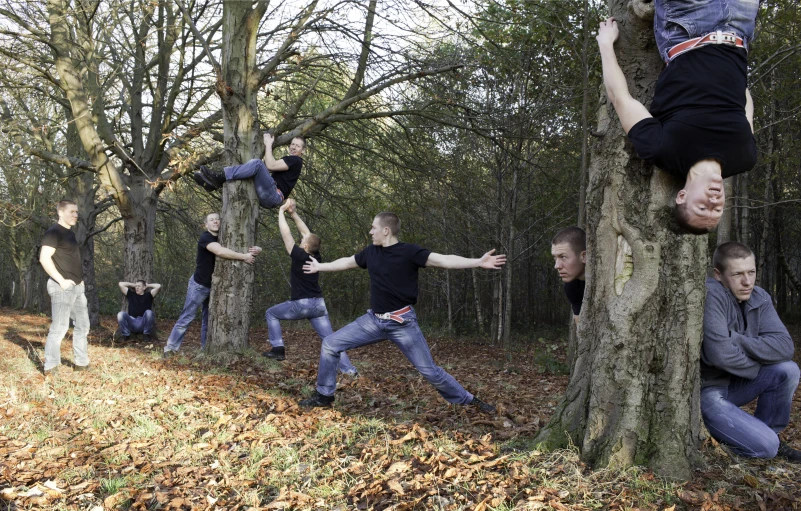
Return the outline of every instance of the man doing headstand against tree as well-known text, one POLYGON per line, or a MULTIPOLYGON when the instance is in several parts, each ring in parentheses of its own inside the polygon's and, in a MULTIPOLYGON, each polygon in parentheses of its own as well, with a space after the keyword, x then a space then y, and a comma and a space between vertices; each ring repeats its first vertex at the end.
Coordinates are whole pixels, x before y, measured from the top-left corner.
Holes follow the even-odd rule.
POLYGON ((221 246, 218 242, 218 234, 220 226, 220 216, 216 212, 206 215, 205 222, 206 231, 202 234, 197 244, 196 267, 194 274, 190 277, 184 307, 170 334, 162 356, 167 359, 178 351, 189 324, 194 320, 198 307, 202 307, 201 344, 201 349, 205 347, 208 322, 208 311, 213 272, 215 268, 216 256, 232 260, 241 260, 248 264, 254 264, 256 255, 261 252, 261 248, 257 246, 250 247, 247 253, 240 253, 221 246))
POLYGON ((82 272, 82 259, 80 249, 74 233, 70 228, 78 222, 78 209, 76 203, 70 200, 62 200, 57 204, 58 223, 50 227, 45 233, 42 243, 39 260, 43 268, 50 278, 47 282, 47 291, 51 298, 52 320, 45 346, 44 374, 49 374, 57 369, 61 362, 61 343, 69 328, 70 317, 74 320, 73 342, 74 370, 86 370, 89 365, 87 336, 90 328, 87 300, 84 291, 82 272))
MULTIPOLYGON (((271 307, 266 312, 266 320, 272 349, 262 354, 266 357, 281 361, 285 359, 285 351, 281 329, 280 320, 308 319, 322 340, 333 332, 318 279, 318 273, 304 273, 303 266, 314 256, 317 261, 321 261, 319 250, 321 243, 320 237, 311 232, 296 210, 296 202, 289 198, 279 209, 278 220, 279 229, 287 252, 291 259, 290 279, 291 291, 291 300, 271 307), (300 242, 296 245, 285 217, 284 212, 290 213, 301 236, 300 242)), ((354 376, 358 373, 346 354, 342 352, 339 362, 339 369, 342 373, 354 376)))
POLYGON ((574 321, 578 323, 584 295, 585 285, 586 239, 585 231, 578 227, 568 227, 559 231, 553 239, 551 252, 555 262, 554 266, 563 282, 563 289, 571 305, 574 316, 574 321))
POLYGON ((194 174, 194 180, 208 191, 219 189, 227 180, 233 180, 253 178, 259 200, 260 206, 264 208, 276 208, 288 198, 298 179, 303 165, 302 155, 306 147, 306 143, 304 137, 294 137, 289 146, 289 155, 278 160, 274 159, 272 146, 274 141, 273 135, 264 133, 265 156, 263 160, 253 159, 241 165, 225 167, 224 172, 214 171, 205 166, 200 166, 201 171, 194 174))
POLYGON ((140 279, 134 283, 128 282, 119 282, 118 287, 127 300, 128 304, 128 311, 119 311, 117 317, 119 327, 114 335, 114 340, 129 340, 131 333, 142 333, 146 342, 152 342, 152 331, 155 325, 155 317, 152 307, 154 299, 161 289, 161 284, 155 283, 149 284, 140 279))
POLYGON ((722 214, 725 200, 722 179, 748 171, 755 165, 757 157, 756 143, 753 134, 753 104, 747 88, 747 50, 752 41, 758 7, 758 0, 655 0, 654 32, 660 55, 667 64, 659 76, 650 110, 630 95, 624 74, 618 64, 613 46, 618 36, 617 22, 612 17, 601 23, 597 38, 600 50, 607 95, 638 155, 685 182, 676 199, 676 219, 683 228, 698 235, 707 232, 717 225, 722 214))
POLYGON ((736 241, 720 244, 713 255, 714 277, 706 280, 707 293, 704 317, 704 334, 701 353, 701 410, 704 422, 711 435, 740 455, 761 458, 781 457, 801 464, 801 453, 780 440, 777 434, 788 426, 793 396, 799 382, 799 367, 793 360, 794 342, 775 311, 770 295, 755 284, 756 268, 754 253, 745 245, 736 241), (758 399, 754 416, 739 408, 758 399))
POLYGON ((306 272, 337 271, 359 267, 367 269, 370 276, 370 310, 360 318, 325 338, 322 345, 316 390, 313 396, 300 402, 303 407, 323 407, 332 405, 336 386, 336 372, 341 352, 387 339, 395 344, 426 380, 450 403, 476 406, 483 413, 495 413, 495 407, 482 401, 464 389, 454 378, 435 363, 420 328, 413 307, 418 297, 418 269, 426 266, 453 269, 475 268, 498 269, 506 263, 505 255, 493 255, 494 249, 476 260, 454 255, 437 254, 414 244, 399 242, 400 220, 396 214, 385 212, 377 215, 371 225, 372 244, 353 256, 338 259, 330 263, 319 263, 313 259, 303 267, 306 272))

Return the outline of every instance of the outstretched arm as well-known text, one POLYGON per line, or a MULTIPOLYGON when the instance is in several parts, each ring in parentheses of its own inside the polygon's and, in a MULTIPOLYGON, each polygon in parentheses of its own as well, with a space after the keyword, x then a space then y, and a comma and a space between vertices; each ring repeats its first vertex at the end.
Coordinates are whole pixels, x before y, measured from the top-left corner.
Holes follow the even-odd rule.
POLYGON ((309 274, 324 271, 339 271, 351 269, 358 267, 354 256, 351 256, 338 259, 329 263, 319 263, 314 257, 310 257, 311 260, 304 265, 303 269, 305 273, 309 274))
MULTIPOLYGON (((302 219, 298 214, 296 208, 292 210, 291 215, 292 218, 301 235, 304 236, 310 234, 310 230, 302 219)), ((291 200, 293 199, 288 199, 291 200)))
POLYGON ((227 259, 234 260, 240 260, 252 265, 255 261, 255 256, 258 252, 254 253, 254 249, 261 249, 258 247, 250 247, 248 253, 240 253, 221 246, 218 242, 209 243, 206 248, 217 256, 227 259))
POLYGON ((278 218, 278 224, 280 233, 287 253, 291 255, 295 243, 285 217, 285 213, 290 203, 287 201, 279 207, 278 218))
POLYGON ((264 160, 265 164, 270 171, 285 171, 289 169, 289 167, 283 159, 276 160, 273 155, 273 151, 272 147, 274 140, 273 134, 265 133, 264 136, 265 153, 264 160))
POLYGON ((480 258, 467 258, 456 255, 445 255, 432 252, 429 256, 425 266, 430 267, 437 267, 451 269, 461 269, 481 267, 487 269, 498 269, 506 263, 506 255, 491 255, 496 251, 493 249, 486 253, 480 258))
POLYGON ((613 104, 624 130, 628 134, 629 130, 638 122, 651 116, 645 106, 631 96, 627 84, 625 76, 617 61, 613 43, 617 40, 619 33, 617 23, 613 17, 601 22, 597 36, 602 62, 604 84, 609 101, 613 104))

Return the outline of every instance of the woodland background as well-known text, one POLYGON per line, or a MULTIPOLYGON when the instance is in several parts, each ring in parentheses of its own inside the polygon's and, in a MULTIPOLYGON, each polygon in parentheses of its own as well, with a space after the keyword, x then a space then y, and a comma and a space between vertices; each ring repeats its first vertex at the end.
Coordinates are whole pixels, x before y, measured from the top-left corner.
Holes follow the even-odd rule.
MULTIPOLYGON (((604 14, 602 5, 578 0, 436 4, 400 2, 379 7, 365 83, 392 80, 398 60, 446 70, 396 83, 361 102, 359 110, 328 119, 310 140, 303 173, 293 194, 309 227, 323 238, 322 254, 328 260, 353 254, 370 241, 366 231, 375 212, 395 210, 403 220, 402 240, 418 243, 438 252, 476 256, 493 247, 510 258, 504 272, 429 270, 421 273, 420 314, 429 331, 490 338, 508 349, 515 339, 529 339, 538 328, 564 327, 570 315, 549 255, 551 237, 560 228, 582 222, 587 145, 594 143, 592 116, 600 96, 600 64, 592 32, 604 14)), ((123 187, 156 190, 151 280, 165 285, 155 307, 160 318, 176 318, 182 307, 204 213, 220 210, 220 198, 204 192, 191 181, 192 163, 216 159, 222 138, 213 71, 195 34, 199 31, 212 45, 218 41, 220 3, 187 3, 193 22, 187 23, 182 4, 114 0, 101 3, 62 4, 76 21, 72 40, 99 65, 86 68, 94 80, 93 115, 104 136, 105 152, 119 168, 123 187), (155 174, 138 168, 143 155, 160 161, 155 174), (91 38, 81 39, 82 22, 92 16, 91 38), (162 143, 163 152, 147 152, 162 143)), ((0 83, 0 305, 47 313, 49 305, 38 255, 42 234, 54 221, 54 204, 64 196, 78 200, 95 279, 88 291, 93 318, 120 310, 122 301, 116 282, 140 276, 125 275, 126 229, 130 206, 109 194, 79 144, 62 84, 54 72, 44 3, 3 1, 0 5, 0 52, 4 59, 0 83)), ((758 283, 772 294, 784 321, 798 319, 801 263, 801 138, 800 41, 801 6, 788 0, 766 2, 759 13, 757 42, 750 53, 750 88, 754 98, 759 161, 753 171, 732 179, 726 219, 709 240, 710 248, 725 238, 749 243, 757 255, 758 283)), ((283 61, 258 98, 265 131, 290 118, 304 120, 338 102, 358 72, 352 51, 342 42, 353 36, 349 19, 361 6, 345 2, 332 5, 294 45, 295 54, 283 61)), ((265 308, 289 298, 289 261, 280 242, 274 211, 262 209, 255 239, 266 251, 258 258, 252 315, 260 323, 265 308)), ((367 272, 351 271, 321 277, 328 308, 337 327, 368 308, 367 272)), ((275 4, 259 34, 278 33, 278 15, 306 5, 275 4)))

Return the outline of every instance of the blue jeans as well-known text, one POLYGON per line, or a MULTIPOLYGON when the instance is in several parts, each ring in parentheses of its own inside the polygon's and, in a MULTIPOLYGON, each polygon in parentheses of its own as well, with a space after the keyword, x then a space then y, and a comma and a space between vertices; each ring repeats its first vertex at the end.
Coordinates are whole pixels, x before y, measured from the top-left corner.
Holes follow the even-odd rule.
POLYGON ((230 166, 224 168, 225 175, 227 180, 237 180, 253 178, 260 205, 262 208, 275 208, 281 205, 284 199, 278 190, 275 182, 265 164, 261 159, 253 159, 241 165, 230 166))
POLYGON ((729 385, 701 388, 701 409, 704 422, 713 438, 731 447, 736 453, 744 456, 770 459, 776 455, 779 445, 778 434, 788 425, 793 395, 799 382, 799 368, 794 362, 789 361, 776 364, 762 366, 756 378, 752 380, 733 376, 729 385), (739 408, 758 398, 756 410, 753 416, 739 408))
MULTIPOLYGON (((269 341, 273 347, 280 347, 284 346, 280 324, 280 320, 289 320, 308 319, 319 336, 323 339, 333 332, 323 297, 287 301, 269 308, 265 313, 269 334, 269 341)), ((345 352, 340 354, 339 369, 342 373, 352 374, 358 372, 350 361, 345 352)))
POLYGON ((667 53, 670 48, 686 40, 718 31, 731 32, 743 38, 746 50, 753 38, 757 13, 760 0, 655 0, 654 35, 663 61, 668 61, 667 53))
POLYGON ((78 366, 85 366, 89 365, 87 336, 90 328, 87 301, 84 292, 84 282, 64 290, 53 279, 47 279, 47 291, 51 298, 52 320, 45 346, 45 353, 44 370, 49 370, 60 365, 61 361, 61 343, 69 328, 69 320, 73 319, 74 324, 73 337, 73 346, 74 364, 78 366))
POLYGON ((394 321, 377 318, 371 309, 366 314, 324 339, 321 351, 317 387, 319 393, 328 396, 334 395, 336 387, 336 369, 342 352, 388 339, 396 345, 424 378, 436 388, 442 397, 451 403, 469 404, 474 396, 468 392, 449 374, 435 363, 431 355, 429 348, 416 320, 416 315, 413 310, 403 316, 405 322, 401 324, 394 321))
POLYGON ((135 317, 131 316, 126 312, 122 311, 117 314, 117 319, 121 334, 126 337, 130 336, 133 333, 139 333, 150 334, 155 323, 155 316, 152 310, 146 310, 143 316, 135 317))
POLYGON ((178 351, 182 342, 184 336, 189 325, 195 318, 198 307, 202 307, 201 348, 205 347, 208 322, 208 314, 210 287, 203 286, 197 283, 192 275, 189 280, 186 298, 184 307, 179 318, 176 322, 167 341, 164 351, 178 351))

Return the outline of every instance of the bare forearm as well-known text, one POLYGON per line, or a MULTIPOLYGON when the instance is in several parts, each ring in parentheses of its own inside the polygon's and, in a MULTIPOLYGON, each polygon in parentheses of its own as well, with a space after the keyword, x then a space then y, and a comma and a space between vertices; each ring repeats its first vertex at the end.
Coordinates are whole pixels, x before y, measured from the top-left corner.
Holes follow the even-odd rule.
POLYGON ((327 263, 318 263, 317 266, 318 271, 339 271, 351 269, 355 268, 359 265, 356 264, 354 256, 349 257, 341 258, 331 262, 327 263))
POLYGON ((432 253, 429 257, 428 265, 431 266, 449 269, 461 269, 474 268, 480 266, 481 262, 481 258, 467 258, 456 255, 445 255, 432 253))
POLYGON ((305 223, 297 213, 297 211, 293 211, 291 215, 293 220, 301 235, 305 236, 306 235, 310 234, 310 230, 305 223))
POLYGON ((215 251, 216 256, 231 260, 244 260, 247 256, 247 254, 237 252, 233 250, 224 247, 220 247, 216 253, 215 251))
POLYGON ((613 45, 603 44, 599 45, 602 62, 603 79, 607 95, 611 103, 615 105, 618 100, 630 95, 625 76, 618 63, 613 45))

